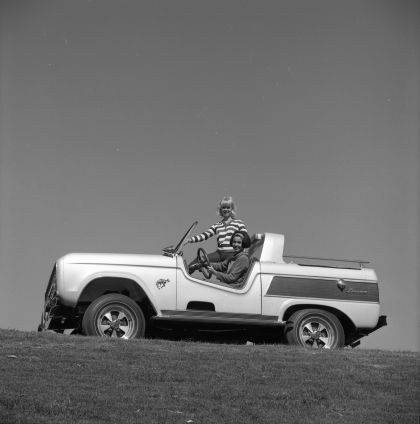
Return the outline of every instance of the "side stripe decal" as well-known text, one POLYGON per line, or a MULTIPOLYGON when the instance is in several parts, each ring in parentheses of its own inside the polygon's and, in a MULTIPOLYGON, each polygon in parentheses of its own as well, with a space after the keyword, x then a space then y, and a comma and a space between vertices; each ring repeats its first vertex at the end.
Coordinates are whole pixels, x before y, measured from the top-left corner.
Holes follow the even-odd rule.
POLYGON ((379 302, 378 283, 358 282, 349 280, 304 278, 294 277, 274 276, 266 293, 265 296, 318 298, 336 300, 356 301, 379 302))

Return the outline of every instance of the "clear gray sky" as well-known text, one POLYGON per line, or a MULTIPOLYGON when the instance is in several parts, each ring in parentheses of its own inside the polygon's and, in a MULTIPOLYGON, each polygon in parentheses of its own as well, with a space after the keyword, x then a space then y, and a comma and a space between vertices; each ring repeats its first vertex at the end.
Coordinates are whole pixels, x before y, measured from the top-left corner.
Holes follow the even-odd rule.
MULTIPOLYGON (((75 251, 159 253, 162 247, 176 242, 193 220, 198 218, 200 231, 217 221, 216 204, 223 195, 233 195, 250 232, 276 232, 285 234, 287 254, 370 260, 380 279, 382 313, 388 315, 389 326, 366 338, 364 347, 418 351, 419 223, 418 215, 420 2, 413 0, 300 1, 232 0, 126 0, 122 1, 92 0, 50 1, 1 0, 0 5, 0 327, 34 331, 39 322, 47 280, 56 258, 75 251)), ((216 245, 213 239, 202 246, 211 251, 216 245)))

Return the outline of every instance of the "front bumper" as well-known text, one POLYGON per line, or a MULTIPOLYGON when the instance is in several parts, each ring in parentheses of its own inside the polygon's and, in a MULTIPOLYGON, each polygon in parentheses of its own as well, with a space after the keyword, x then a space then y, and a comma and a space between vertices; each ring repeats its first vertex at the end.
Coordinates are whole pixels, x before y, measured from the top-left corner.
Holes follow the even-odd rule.
POLYGON ((48 331, 50 330, 59 332, 63 332, 67 329, 74 329, 79 328, 80 319, 80 315, 76 309, 64 306, 65 305, 60 304, 60 300, 57 291, 56 268, 58 267, 55 266, 50 277, 45 295, 45 300, 43 310, 41 317, 41 321, 38 327, 38 331, 48 331))
POLYGON ((50 331, 63 332, 70 329, 75 330, 79 329, 81 320, 81 314, 77 310, 61 305, 58 300, 53 305, 47 301, 44 307, 41 317, 41 321, 38 327, 38 331, 50 331))

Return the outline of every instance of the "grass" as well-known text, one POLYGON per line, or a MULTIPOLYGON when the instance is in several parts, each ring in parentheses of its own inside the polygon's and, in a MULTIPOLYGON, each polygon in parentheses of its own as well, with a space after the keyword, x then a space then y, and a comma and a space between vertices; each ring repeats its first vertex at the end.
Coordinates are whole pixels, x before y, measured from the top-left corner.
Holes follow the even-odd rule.
POLYGON ((82 423, 86 424, 109 423, 174 423, 224 423, 228 424, 267 423, 352 423, 418 423, 419 403, 419 353, 372 350, 312 351, 284 345, 238 345, 143 339, 127 341, 8 330, 0 330, 0 424, 82 423))

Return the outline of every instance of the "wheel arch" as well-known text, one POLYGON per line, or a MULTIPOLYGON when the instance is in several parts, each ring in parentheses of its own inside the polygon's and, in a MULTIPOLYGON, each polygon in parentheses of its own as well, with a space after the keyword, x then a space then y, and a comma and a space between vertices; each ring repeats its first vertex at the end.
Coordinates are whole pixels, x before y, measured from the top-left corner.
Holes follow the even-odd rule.
POLYGON ((124 295, 132 299, 139 305, 147 319, 157 314, 156 308, 146 292, 138 282, 127 276, 103 275, 96 276, 85 286, 78 299, 77 306, 84 312, 89 305, 96 299, 101 296, 112 293, 116 293, 124 295))
POLYGON ((285 311, 283 316, 283 320, 286 321, 292 316, 292 314, 300 310, 309 309, 318 309, 323 310, 329 312, 333 314, 337 317, 341 324, 343 328, 345 336, 345 345, 348 339, 356 332, 356 327, 351 319, 344 313, 338 309, 329 306, 317 304, 297 304, 289 307, 285 311))

